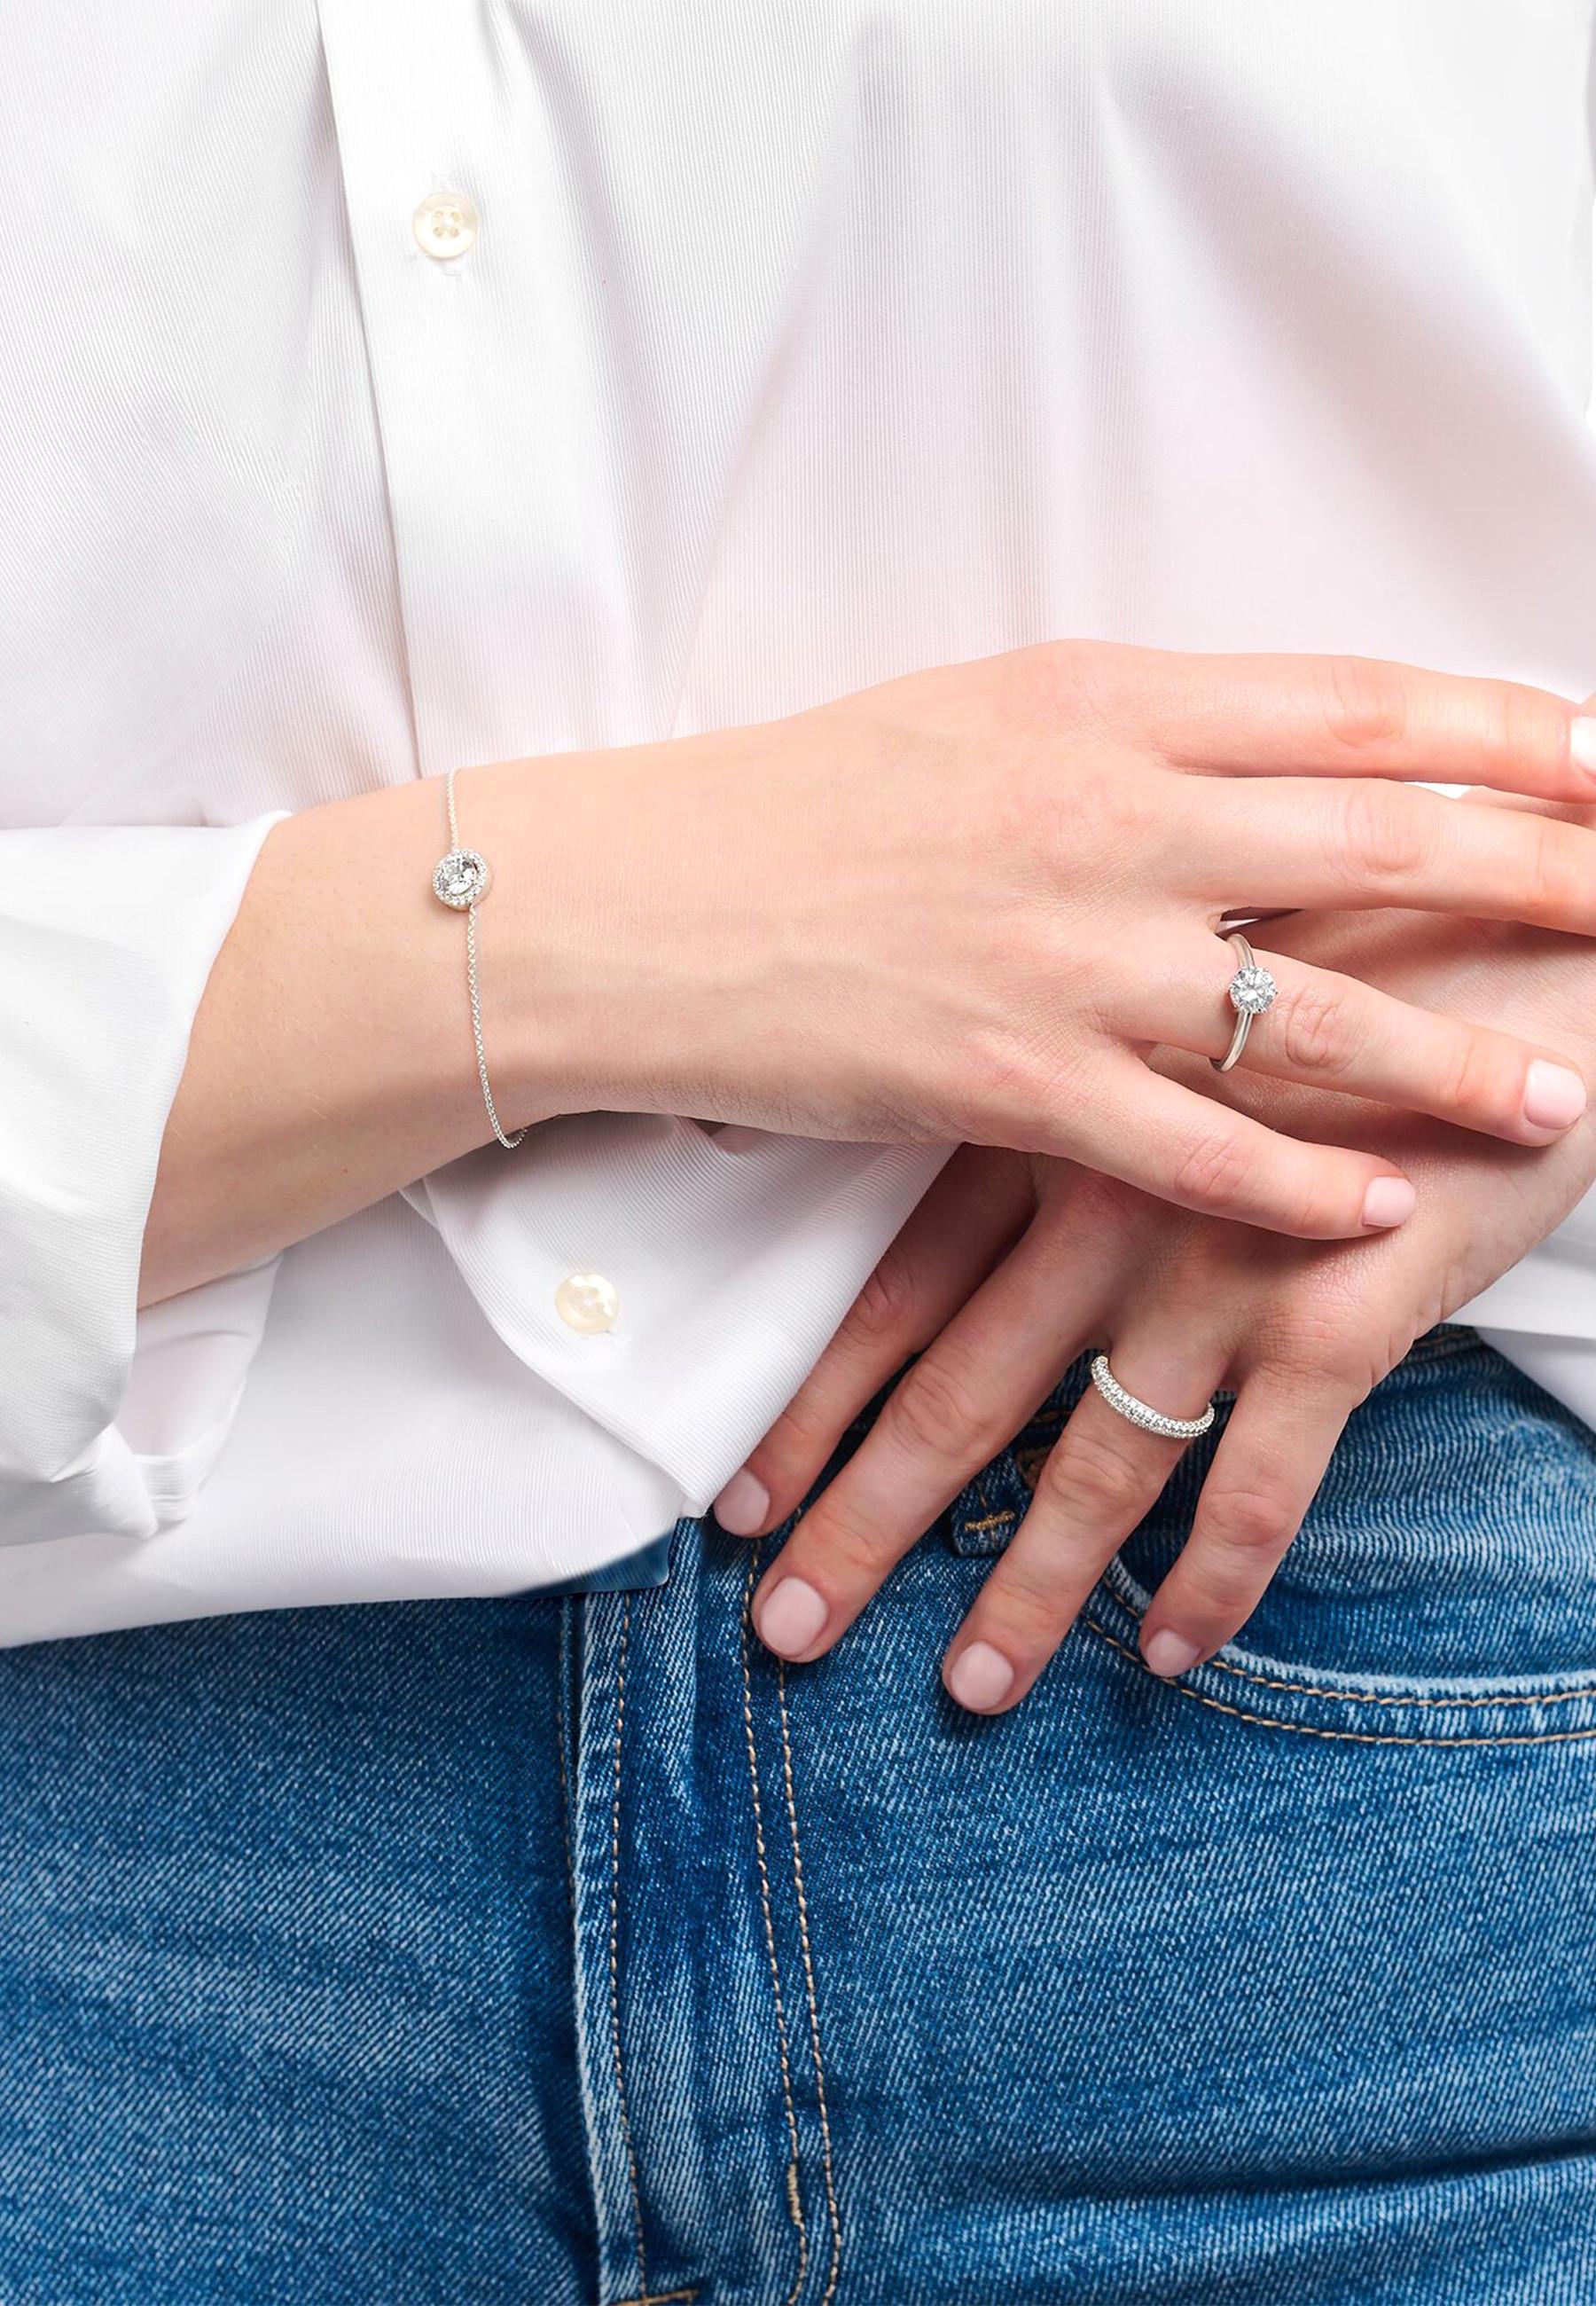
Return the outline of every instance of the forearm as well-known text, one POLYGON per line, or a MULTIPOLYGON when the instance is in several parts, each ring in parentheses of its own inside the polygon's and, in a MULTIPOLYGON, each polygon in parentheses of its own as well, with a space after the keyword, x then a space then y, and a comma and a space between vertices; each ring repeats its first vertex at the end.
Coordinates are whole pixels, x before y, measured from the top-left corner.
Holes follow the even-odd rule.
MULTIPOLYGON (((469 1023, 465 917, 442 906, 431 891, 431 867, 449 844, 441 776, 319 805, 284 820, 269 833, 206 984, 166 1128, 144 1238, 139 1302, 149 1303, 253 1261, 346 1217, 491 1138, 469 1023)), ((557 1019, 539 992, 538 937, 549 932, 529 762, 472 766, 456 777, 461 841, 487 855, 496 876, 477 920, 484 1033, 495 1102, 507 1132, 562 1108, 557 1019)))

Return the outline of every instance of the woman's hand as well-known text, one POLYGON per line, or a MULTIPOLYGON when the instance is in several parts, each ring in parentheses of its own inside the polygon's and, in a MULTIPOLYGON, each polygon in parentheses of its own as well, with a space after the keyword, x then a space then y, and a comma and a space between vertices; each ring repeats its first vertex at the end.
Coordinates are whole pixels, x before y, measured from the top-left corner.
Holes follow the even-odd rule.
MULTIPOLYGON (((486 918, 486 968, 525 983, 528 1018, 519 1050, 496 1044, 499 1078, 531 1046, 521 1097, 499 1099, 514 1122, 542 1109, 661 1110, 839 1139, 999 1145, 1072 1157, 1181 1206, 1310 1237, 1353 1237, 1405 1217, 1413 1195, 1380 1149, 1294 1141, 1248 1110, 1204 1097, 1144 1062, 1156 1043, 1216 1057, 1228 1044, 1233 950, 1213 933, 1227 910, 1404 905, 1596 932, 1596 837, 1581 826, 1460 806, 1401 780, 1498 786, 1566 799, 1596 792, 1596 725, 1549 692, 1365 659, 1182 654, 1097 642, 1045 645, 907 676, 778 722, 556 761, 499 763, 461 773, 462 807, 491 853, 535 788, 534 846, 486 918)), ((1281 960, 1279 1004, 1243 1061, 1286 1080, 1323 1080, 1314 1049, 1330 1033, 1353 1052, 1334 1086, 1525 1144, 1547 1144, 1583 1107, 1583 1086, 1554 1047, 1413 1005, 1301 956, 1281 960)))
MULTIPOLYGON (((1182 656, 1097 643, 1046 645, 903 678, 783 720, 661 742, 476 764, 457 772, 462 833, 495 867, 480 930, 486 1059, 507 1132, 564 1112, 650 1112, 864 1141, 991 1142, 1081 1157, 1165 1198, 1308 1236, 1353 1236, 1403 1217, 1413 1194, 1382 1149, 1302 1144, 1150 1070, 1144 1055, 1159 1040, 1216 1056, 1226 1046, 1233 950, 1211 933, 1228 908, 1403 901, 1596 931, 1596 832, 1457 803, 1390 780, 1413 778, 1596 799, 1578 743, 1596 724, 1549 692, 1353 658, 1182 656)), ((206 984, 171 1110, 144 1232, 141 1305, 262 1260, 485 1143, 485 1104, 461 1012, 462 926, 430 889, 447 822, 437 775, 303 808, 270 828, 206 984)), ((1427 1015, 1319 967, 1282 963, 1282 996, 1248 1059, 1292 1071, 1336 1024, 1359 1038, 1342 1084, 1531 1145, 1552 1141, 1584 1097, 1557 1047, 1427 1015)))
MULTIPOLYGON (((1184 1670, 1233 1637, 1255 1606, 1300 1525, 1350 1411, 1423 1331, 1466 1302, 1556 1226, 1596 1176, 1596 1123, 1584 1122, 1551 1152, 1536 1157, 1430 1123, 1311 1093, 1254 1089, 1240 1092, 1284 1127, 1338 1127, 1351 1144, 1394 1144, 1421 1189, 1417 1214, 1401 1232, 1378 1240, 1314 1245, 1182 1213, 1071 1165, 969 1149, 955 1157, 911 1219, 802 1391, 716 1507, 726 1525, 747 1535, 771 1528, 800 1503, 849 1420, 917 1351, 868 1436, 771 1562, 754 1600, 755 1627, 781 1655, 812 1660, 835 1642, 918 1534, 1025 1422, 1080 1351, 1101 1344, 1129 1389, 1173 1415, 1195 1416, 1222 1385, 1238 1396, 1186 1543, 1148 1610, 1139 1638, 1148 1666, 1165 1676, 1184 1670)), ((950 1646, 943 1673, 951 1695, 976 1711, 1002 1711, 1022 1698, 1063 1636, 1113 1553, 1154 1504, 1184 1446, 1139 1431, 1088 1388, 1049 1456, 1031 1506, 950 1646)), ((1354 956, 1377 983, 1516 1025, 1547 1022, 1596 1057, 1596 954, 1569 939, 1393 916, 1278 925, 1296 950, 1328 964, 1354 956)), ((1351 1052, 1330 1038, 1318 1054, 1327 1079, 1336 1080, 1351 1052)))

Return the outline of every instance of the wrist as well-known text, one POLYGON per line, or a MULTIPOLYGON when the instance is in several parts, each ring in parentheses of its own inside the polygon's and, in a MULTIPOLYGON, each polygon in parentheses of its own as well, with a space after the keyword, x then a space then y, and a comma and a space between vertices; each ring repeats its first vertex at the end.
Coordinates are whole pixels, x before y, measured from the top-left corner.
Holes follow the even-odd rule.
MULTIPOLYGON (((741 730, 711 736, 496 761, 457 770, 455 781, 460 841, 488 858, 494 883, 478 917, 479 975, 489 1070, 501 1118, 510 1130, 564 1113, 603 1110, 669 1112, 713 1106, 720 1071, 716 1021, 747 978, 735 947, 734 910, 722 901, 704 835, 723 814, 693 768, 728 769, 741 730)), ((447 843, 442 776, 433 779, 439 855, 447 843)), ((466 1020, 464 1055, 475 1066, 466 1020)))

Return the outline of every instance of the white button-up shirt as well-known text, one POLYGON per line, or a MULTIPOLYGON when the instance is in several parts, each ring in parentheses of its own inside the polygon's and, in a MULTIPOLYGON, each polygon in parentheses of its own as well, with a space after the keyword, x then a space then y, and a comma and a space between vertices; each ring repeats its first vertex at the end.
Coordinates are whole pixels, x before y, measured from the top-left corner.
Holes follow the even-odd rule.
MULTIPOLYGON (((277 1256, 135 1314, 141 1229, 192 1015, 266 831, 286 811, 461 764, 642 740, 778 715, 911 668, 1073 634, 1194 649, 1348 649, 1586 692, 1596 686, 1596 433, 1592 425, 1592 0, 798 0, 777 9, 735 0, 53 0, 0 28, 5 337, 0 481, 0 1642, 269 1604, 512 1590, 603 1569, 705 1505, 796 1386, 943 1156, 608 1114, 547 1123, 511 1156, 492 1143, 277 1256)), ((1589 1205, 1473 1309, 1503 1344, 1596 1416, 1596 1214, 1589 1205)))

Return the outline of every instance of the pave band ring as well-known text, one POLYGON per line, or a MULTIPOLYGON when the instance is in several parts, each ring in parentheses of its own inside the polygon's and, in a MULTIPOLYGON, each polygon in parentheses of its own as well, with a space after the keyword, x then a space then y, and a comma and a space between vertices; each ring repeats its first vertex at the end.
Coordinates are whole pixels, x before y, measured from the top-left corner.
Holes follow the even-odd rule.
POLYGON ((1114 1410, 1140 1429, 1171 1439, 1192 1439, 1205 1433, 1215 1422, 1216 1409, 1212 1401, 1198 1418, 1182 1418, 1166 1415, 1127 1391, 1113 1375, 1106 1354, 1099 1352, 1091 1361, 1090 1374, 1094 1387, 1114 1410))
POLYGON ((1236 1012, 1236 1024, 1225 1055, 1210 1061, 1218 1072, 1227 1072, 1241 1059, 1254 1018, 1266 1012, 1273 1004, 1279 990, 1271 973, 1259 962, 1246 935, 1239 928, 1216 932, 1234 945, 1240 963, 1228 988, 1230 1003, 1236 1012))

